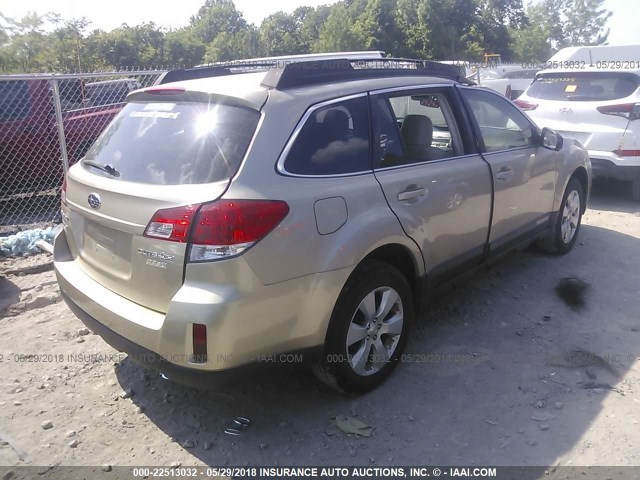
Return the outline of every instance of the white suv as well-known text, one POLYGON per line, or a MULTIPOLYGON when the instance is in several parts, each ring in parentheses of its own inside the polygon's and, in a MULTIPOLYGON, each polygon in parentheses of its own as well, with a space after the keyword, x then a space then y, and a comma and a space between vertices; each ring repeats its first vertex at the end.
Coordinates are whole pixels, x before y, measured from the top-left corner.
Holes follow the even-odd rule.
POLYGON ((607 177, 632 181, 633 200, 640 201, 640 120, 640 62, 604 61, 567 61, 558 64, 569 68, 546 70, 537 74, 533 84, 514 102, 538 124, 552 128, 564 136, 576 139, 588 149, 592 164, 594 176, 607 177))

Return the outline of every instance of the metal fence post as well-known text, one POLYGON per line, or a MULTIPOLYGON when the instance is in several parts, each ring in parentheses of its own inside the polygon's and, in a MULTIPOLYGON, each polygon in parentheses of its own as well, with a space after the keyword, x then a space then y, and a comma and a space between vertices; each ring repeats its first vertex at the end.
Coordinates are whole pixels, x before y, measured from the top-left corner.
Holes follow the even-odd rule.
POLYGON ((64 172, 66 174, 69 168, 69 163, 64 128, 60 95, 58 79, 50 79, 50 83, 52 88, 56 122, 61 153, 64 172))

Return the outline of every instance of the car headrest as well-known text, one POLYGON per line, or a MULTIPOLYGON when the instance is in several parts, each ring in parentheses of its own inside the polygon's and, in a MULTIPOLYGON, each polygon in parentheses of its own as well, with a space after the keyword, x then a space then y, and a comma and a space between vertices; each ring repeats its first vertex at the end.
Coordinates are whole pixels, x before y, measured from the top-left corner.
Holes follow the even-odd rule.
POLYGON ((345 112, 336 108, 326 112, 323 119, 323 127, 325 136, 332 141, 347 140, 349 129, 349 118, 345 112))
POLYGON ((402 137, 406 145, 432 146, 433 126, 431 119, 429 117, 422 115, 412 114, 406 116, 402 125, 401 131, 402 137))

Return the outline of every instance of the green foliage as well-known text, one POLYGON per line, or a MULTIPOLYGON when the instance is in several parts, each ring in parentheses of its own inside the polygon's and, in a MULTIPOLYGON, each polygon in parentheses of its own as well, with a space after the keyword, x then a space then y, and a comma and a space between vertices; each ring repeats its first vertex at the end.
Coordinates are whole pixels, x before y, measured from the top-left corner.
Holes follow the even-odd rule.
POLYGON ((503 60, 543 61, 556 50, 565 46, 605 43, 608 35, 606 24, 611 14, 604 7, 604 0, 536 0, 525 9, 522 0, 343 0, 316 8, 301 6, 291 13, 277 12, 265 18, 259 26, 249 25, 231 0, 205 0, 202 6, 191 18, 188 26, 173 30, 165 30, 152 23, 131 26, 124 24, 112 31, 92 30, 86 18, 66 20, 55 14, 30 14, 19 20, 8 18, 0 13, 0 72, 65 72, 119 69, 123 67, 152 68, 163 66, 191 66, 207 62, 264 56, 352 50, 382 50, 393 56, 461 60, 483 60, 486 54, 499 54, 503 60))
POLYGON ((360 32, 353 28, 353 19, 346 3, 339 3, 333 6, 329 15, 323 26, 320 30, 318 39, 312 47, 312 51, 318 53, 336 51, 351 51, 364 49, 365 40, 361 37, 360 32))
POLYGON ((271 15, 264 19, 260 27, 260 41, 267 55, 274 56, 300 53, 300 25, 294 16, 280 11, 271 15))

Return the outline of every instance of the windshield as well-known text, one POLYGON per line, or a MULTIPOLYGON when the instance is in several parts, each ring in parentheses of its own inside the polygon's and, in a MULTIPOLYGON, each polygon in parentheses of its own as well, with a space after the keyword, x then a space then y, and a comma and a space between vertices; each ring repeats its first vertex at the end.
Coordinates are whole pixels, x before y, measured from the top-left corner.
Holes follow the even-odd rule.
POLYGON ((530 97, 550 100, 573 101, 602 101, 613 100, 628 97, 638 88, 638 76, 628 73, 606 72, 559 72, 544 74, 536 79, 530 86, 527 93, 530 97))
MULTIPOLYGON (((235 174, 246 152, 258 124, 259 113, 253 109, 217 104, 183 103, 129 103, 118 115, 87 153, 85 158, 115 168, 120 174, 119 179, 139 183, 165 185, 196 184, 226 180, 235 174)), ((107 175, 98 170, 90 169, 93 173, 107 175)))

